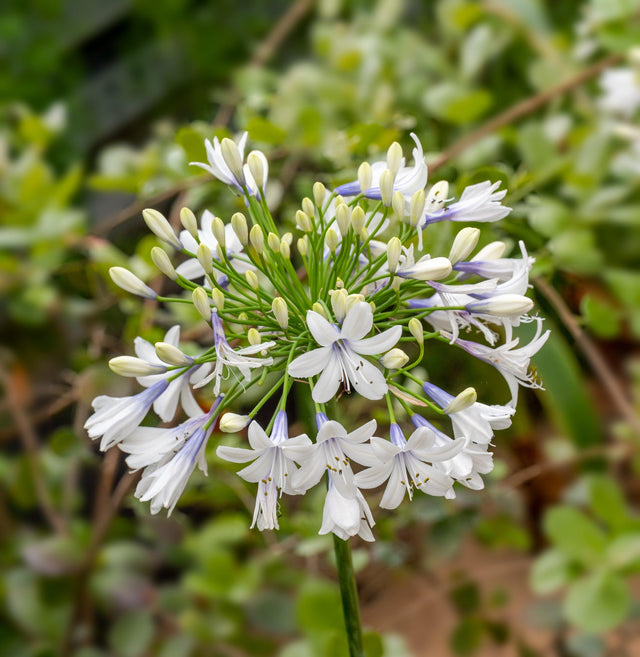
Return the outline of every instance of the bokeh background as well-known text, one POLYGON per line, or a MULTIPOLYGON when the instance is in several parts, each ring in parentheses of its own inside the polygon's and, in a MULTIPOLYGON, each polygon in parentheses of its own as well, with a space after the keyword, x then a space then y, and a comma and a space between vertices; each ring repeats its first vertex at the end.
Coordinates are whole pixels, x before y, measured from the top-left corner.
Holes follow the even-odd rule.
MULTIPOLYGON (((108 358, 128 352, 135 335, 161 340, 164 326, 194 320, 124 294, 107 278, 110 265, 126 266, 154 286, 162 285, 148 255, 156 239, 145 230, 140 209, 155 206, 175 222, 183 205, 227 217, 240 208, 236 199, 187 163, 204 159, 203 138, 248 132, 253 145, 266 151, 271 163, 270 202, 281 222, 289 224, 315 179, 332 186, 353 178, 360 160, 381 158, 393 139, 410 148, 409 132, 415 131, 427 150, 431 181, 449 179, 453 193, 478 180, 502 180, 513 213, 497 225, 483 226, 482 243, 501 238, 512 247, 522 238, 537 258, 532 293, 553 334, 534 362, 547 391, 524 391, 513 427, 496 437, 496 467, 482 493, 461 490, 453 502, 420 495, 394 512, 377 513, 376 544, 354 544, 369 656, 630 657, 640 654, 640 416, 640 146, 638 113, 603 110, 602 71, 634 66, 632 48, 640 45, 639 0, 546 1, 540 0, 377 0, 244 0, 7 0, 0 9, 0 544, 0 657, 238 657, 246 655, 317 657, 346 655, 330 538, 317 536, 322 497, 308 495, 286 510, 278 534, 249 531, 254 491, 214 456, 217 434, 209 444, 209 478, 195 474, 173 516, 154 516, 130 494, 137 476, 127 472, 118 449, 102 455, 81 429, 96 393, 129 394, 132 389, 107 369, 108 358)), ((428 353, 423 367, 454 391, 473 384, 485 403, 504 403, 507 393, 499 374, 448 354, 428 353)), ((439 224, 429 229, 428 245, 445 253, 454 229, 439 224)), ((349 408, 351 420, 377 415, 361 398, 349 408)))

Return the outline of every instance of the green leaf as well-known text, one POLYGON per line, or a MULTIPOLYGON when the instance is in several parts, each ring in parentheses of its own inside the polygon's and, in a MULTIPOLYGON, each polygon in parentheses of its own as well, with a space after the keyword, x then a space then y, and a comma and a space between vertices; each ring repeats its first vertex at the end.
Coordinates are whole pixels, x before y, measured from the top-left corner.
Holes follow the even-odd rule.
POLYGON ((284 141, 287 135, 285 130, 284 130, 269 120, 260 116, 255 116, 248 121, 246 128, 250 135, 253 141, 263 142, 272 145, 279 145, 284 141))
POLYGON ((626 501, 623 493, 621 489, 611 477, 604 475, 591 475, 588 480, 588 485, 590 501, 594 514, 614 530, 620 530, 628 528, 632 519, 629 514, 626 501))
POLYGON ((466 617, 455 628, 450 638, 451 647, 454 653, 463 657, 475 653, 481 645, 484 633, 484 625, 480 619, 473 617, 466 617))
POLYGON ((607 543, 606 537, 600 528, 582 512, 570 506, 556 506, 547 512, 544 519, 545 532, 555 547, 567 557, 575 560, 584 565, 593 565, 600 561, 605 551, 607 543))
POLYGON ((153 638, 154 632, 154 625, 150 612, 145 610, 137 610, 129 613, 118 619, 109 632, 108 640, 111 648, 119 657, 137 657, 145 652, 149 646, 153 638))
POLYGON ((619 625, 626 617, 630 608, 631 598, 627 585, 621 577, 612 573, 594 573, 574 583, 570 589, 564 603, 564 612, 567 619, 577 627, 585 632, 598 633, 605 632, 619 625))
POLYGON ((607 549, 607 560, 608 564, 617 569, 636 569, 640 568, 640 533, 628 533, 616 537, 607 549))
POLYGON ((337 587, 326 582, 316 581, 307 583, 301 590, 297 603, 297 614, 300 626, 307 632, 326 631, 344 627, 340 595, 337 587))
POLYGON ((491 94, 485 90, 470 90, 466 89, 458 83, 450 82, 445 82, 429 88, 425 96, 425 104, 427 109, 436 117, 452 123, 462 124, 471 122, 481 117, 491 106, 493 102, 491 94))
POLYGON ((536 560, 531 571, 530 579, 531 587, 536 594, 543 595, 555 592, 566 584, 571 579, 571 568, 570 563, 566 556, 560 551, 556 549, 549 549, 541 554, 536 560))
POLYGON ((587 294, 582 298, 580 306, 581 312, 589 329, 598 337, 603 338, 612 338, 617 336, 620 331, 620 315, 616 308, 590 294, 587 294))
POLYGON ((383 657, 384 653, 384 647, 382 638, 380 634, 372 632, 368 632, 363 634, 363 642, 364 652, 367 657, 383 657))

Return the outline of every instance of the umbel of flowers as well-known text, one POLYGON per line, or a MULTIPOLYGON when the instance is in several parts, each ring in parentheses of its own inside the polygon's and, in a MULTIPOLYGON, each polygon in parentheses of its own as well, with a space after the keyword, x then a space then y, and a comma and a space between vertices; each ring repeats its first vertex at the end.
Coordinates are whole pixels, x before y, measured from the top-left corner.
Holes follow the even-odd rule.
POLYGON ((534 303, 525 296, 532 262, 521 242, 518 257, 504 257, 505 243, 494 242, 477 251, 478 228, 460 227, 447 253, 423 253, 423 244, 433 223, 447 221, 461 224, 499 221, 511 211, 500 202, 506 193, 489 181, 466 187, 458 200, 450 199, 446 181, 427 188, 427 170, 421 145, 414 135, 413 164, 407 166, 399 143, 391 144, 385 161, 361 164, 355 180, 330 192, 319 182, 294 216, 298 235, 280 232, 267 206, 268 162, 259 150, 244 156, 246 133, 237 144, 229 139, 206 141, 208 164, 197 163, 243 198, 247 212, 235 214, 226 221, 205 210, 199 222, 187 207, 180 214, 183 229, 178 235, 159 211, 145 210, 145 223, 171 250, 154 247, 152 257, 159 270, 186 292, 174 297, 160 296, 128 270, 115 266, 110 273, 115 283, 131 293, 165 303, 192 303, 210 328, 210 340, 199 355, 189 355, 180 348, 180 327, 169 328, 163 341, 152 344, 138 337, 134 345, 136 355, 114 357, 109 364, 116 373, 136 378, 143 390, 129 398, 97 397, 85 428, 104 450, 116 445, 127 454, 129 468, 143 471, 135 495, 151 504, 151 512, 174 508, 196 465, 206 472, 205 448, 218 421, 222 432, 247 432, 247 447, 218 445, 217 456, 244 466, 237 474, 257 486, 253 524, 260 529, 277 529, 281 495, 300 495, 320 484, 327 492, 320 532, 372 540, 373 515, 362 490, 384 486, 380 507, 391 509, 417 493, 453 498, 457 484, 473 489, 483 488, 483 475, 491 471, 493 431, 510 426, 520 386, 540 387, 528 364, 547 339, 541 319, 527 315, 534 303), (480 403, 472 386, 456 394, 413 374, 433 340, 496 367, 506 380, 512 397, 504 406, 480 403), (291 435, 285 409, 294 385, 310 388, 316 412, 315 435, 291 435), (374 419, 360 426, 344 426, 331 416, 331 409, 347 405, 357 395, 387 405, 389 422, 381 428, 374 419), (259 385, 260 399, 246 416, 234 412, 246 390, 259 385), (537 322, 535 338, 522 346, 512 330, 522 322, 537 322), (166 424, 173 421, 181 405, 183 421, 165 429, 140 425, 150 411, 166 424), (270 399, 275 412, 265 427, 255 417, 270 399), (207 411, 195 400, 193 388, 211 390, 207 411), (413 425, 401 427, 393 411, 402 408, 413 425))

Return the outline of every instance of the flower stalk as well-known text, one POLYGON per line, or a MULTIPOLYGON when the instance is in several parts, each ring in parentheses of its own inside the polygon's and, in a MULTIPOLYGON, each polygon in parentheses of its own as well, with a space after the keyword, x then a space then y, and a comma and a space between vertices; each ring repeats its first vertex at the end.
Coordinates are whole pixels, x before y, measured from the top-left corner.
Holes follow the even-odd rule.
POLYGON ((349 541, 340 538, 334 534, 333 538, 336 561, 344 618, 350 657, 365 657, 363 642, 363 636, 360 615, 358 594, 349 541))

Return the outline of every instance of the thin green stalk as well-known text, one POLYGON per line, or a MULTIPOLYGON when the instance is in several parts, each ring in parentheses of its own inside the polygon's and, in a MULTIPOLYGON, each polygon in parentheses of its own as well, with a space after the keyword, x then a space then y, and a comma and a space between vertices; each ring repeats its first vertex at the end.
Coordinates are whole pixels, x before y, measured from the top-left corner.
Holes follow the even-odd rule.
POLYGON ((349 542, 341 539, 334 534, 333 536, 338 575, 350 657, 365 657, 359 608, 359 602, 349 542))

